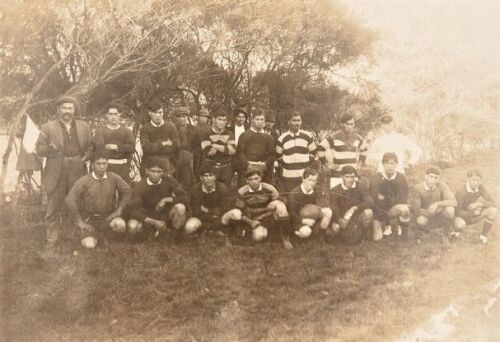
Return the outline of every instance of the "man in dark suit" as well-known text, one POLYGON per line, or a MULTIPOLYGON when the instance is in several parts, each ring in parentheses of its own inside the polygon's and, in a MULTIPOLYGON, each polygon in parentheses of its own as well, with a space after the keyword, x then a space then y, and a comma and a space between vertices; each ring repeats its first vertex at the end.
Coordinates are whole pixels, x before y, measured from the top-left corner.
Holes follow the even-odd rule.
POLYGON ((41 128, 41 132, 36 145, 36 151, 39 156, 47 158, 43 172, 42 181, 48 196, 46 219, 46 225, 47 243, 49 247, 54 245, 60 234, 59 222, 67 222, 67 216, 65 210, 63 211, 65 198, 76 181, 87 172, 85 163, 89 159, 92 148, 92 136, 90 128, 87 123, 73 118, 77 108, 77 100, 68 96, 62 96, 56 102, 58 119, 47 122, 41 128))

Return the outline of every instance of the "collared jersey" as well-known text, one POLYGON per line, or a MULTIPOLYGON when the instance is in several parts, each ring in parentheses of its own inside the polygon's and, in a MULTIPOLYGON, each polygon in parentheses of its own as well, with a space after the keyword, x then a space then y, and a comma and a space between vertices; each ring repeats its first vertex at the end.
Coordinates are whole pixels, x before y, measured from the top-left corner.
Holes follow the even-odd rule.
POLYGON ((279 199, 279 194, 275 187, 267 183, 262 182, 258 190, 252 190, 249 185, 245 185, 238 190, 236 202, 235 206, 239 209, 246 215, 250 218, 254 218, 258 216, 267 212, 267 205, 274 200, 279 199))
POLYGON ((367 148, 365 141, 359 134, 354 133, 348 134, 341 130, 340 130, 329 135, 324 139, 321 142, 318 147, 318 157, 326 164, 326 153, 329 149, 333 158, 333 163, 331 167, 333 177, 340 177, 340 171, 345 166, 351 166, 357 169, 358 163, 359 161, 364 162, 366 158, 367 148))
POLYGON ((277 139, 276 146, 276 152, 282 159, 282 164, 283 168, 282 173, 282 177, 287 178, 301 178, 304 170, 310 165, 310 161, 316 156, 316 145, 312 133, 301 129, 295 134, 290 131, 285 132, 277 139))

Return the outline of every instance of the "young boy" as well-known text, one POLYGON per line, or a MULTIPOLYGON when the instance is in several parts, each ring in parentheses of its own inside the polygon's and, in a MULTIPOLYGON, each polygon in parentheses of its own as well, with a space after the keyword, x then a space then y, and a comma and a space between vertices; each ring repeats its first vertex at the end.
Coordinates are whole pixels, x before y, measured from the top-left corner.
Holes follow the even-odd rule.
POLYGON ((212 126, 209 130, 205 130, 201 136, 202 165, 203 164, 207 165, 216 176, 217 181, 225 184, 227 188, 231 188, 231 181, 233 176, 232 163, 233 157, 236 152, 236 145, 234 136, 230 130, 226 129, 227 119, 226 113, 219 111, 212 112, 213 117, 212 126))
POLYGON ((467 172, 467 180, 463 186, 456 192, 457 206, 455 222, 454 221, 455 230, 459 231, 465 228, 466 225, 476 223, 484 219, 483 228, 479 236, 480 242, 487 245, 489 231, 497 219, 498 214, 498 210, 492 197, 485 187, 482 183, 482 172, 477 169, 473 169, 467 172))
POLYGON ((210 230, 220 230, 222 227, 222 215, 230 210, 231 204, 231 198, 228 188, 222 183, 216 181, 216 177, 214 173, 208 165, 202 165, 199 170, 200 178, 200 182, 194 185, 190 193, 190 201, 192 213, 192 217, 187 220, 186 227, 186 232, 191 234, 202 229, 205 231, 210 230))
POLYGON ((286 233, 290 225, 288 212, 285 204, 281 201, 277 190, 271 185, 262 181, 260 170, 250 168, 245 175, 247 184, 239 189, 236 202, 236 208, 231 210, 222 217, 223 224, 228 225, 232 221, 240 221, 243 225, 244 232, 250 230, 253 242, 260 242, 266 239, 269 230, 275 227, 280 230, 283 243, 286 249, 294 248, 289 239, 289 234, 286 233))
POLYGON ((100 150, 93 154, 92 160, 93 171, 77 180, 65 200, 66 205, 80 231, 81 240, 81 244, 84 248, 91 249, 95 248, 101 236, 111 231, 118 234, 124 233, 126 229, 125 221, 121 217, 123 210, 129 202, 131 197, 131 188, 121 177, 112 172, 108 172, 108 158, 106 150, 100 150), (119 195, 119 200, 117 203, 116 196, 117 191, 119 195))
POLYGON ((132 131, 125 127, 121 127, 121 112, 117 105, 109 105, 106 114, 106 124, 96 130, 95 139, 96 149, 103 149, 107 150, 109 155, 108 164, 109 171, 117 174, 128 183, 131 183, 130 174, 130 164, 135 147, 135 139, 132 131))
POLYGON ((426 170, 425 177, 423 182, 415 186, 415 194, 414 201, 412 208, 416 217, 416 223, 419 228, 427 229, 428 225, 443 225, 443 240, 446 245, 451 234, 455 235, 452 228, 455 212, 455 208, 457 204, 455 197, 445 182, 440 180, 440 168, 432 166, 426 170))
POLYGON ((132 198, 129 210, 130 212, 130 219, 128 223, 128 230, 131 235, 135 235, 142 232, 146 229, 154 231, 156 235, 168 229, 169 225, 180 234, 186 222, 186 208, 188 208, 189 201, 187 193, 177 181, 171 176, 164 176, 164 164, 162 159, 157 157, 150 157, 146 162, 145 168, 147 176, 134 186, 132 198))
POLYGON ((340 171, 341 183, 333 187, 330 191, 330 206, 333 214, 332 227, 333 234, 338 234, 343 241, 350 244, 354 244, 359 242, 363 236, 370 236, 369 232, 373 217, 373 201, 366 185, 361 182, 356 182, 357 174, 356 169, 352 166, 344 166, 340 171))
POLYGON ((302 178, 302 183, 291 191, 288 198, 288 207, 295 236, 305 239, 310 237, 313 231, 313 227, 319 219, 320 221, 319 227, 324 233, 329 226, 332 216, 332 210, 329 208, 321 208, 317 205, 318 199, 318 194, 315 189, 318 179, 318 170, 311 168, 306 168, 303 173, 302 178))
POLYGON ((377 172, 371 177, 370 184, 370 190, 371 196, 374 202, 374 215, 372 235, 373 241, 381 240, 384 235, 387 236, 391 235, 393 230, 396 230, 398 235, 407 236, 408 225, 411 219, 410 210, 408 204, 408 183, 406 177, 401 173, 397 171, 398 163, 398 158, 396 154, 392 152, 388 152, 383 155, 382 160, 382 171, 377 172), (382 233, 382 227, 384 227, 384 231, 382 233))

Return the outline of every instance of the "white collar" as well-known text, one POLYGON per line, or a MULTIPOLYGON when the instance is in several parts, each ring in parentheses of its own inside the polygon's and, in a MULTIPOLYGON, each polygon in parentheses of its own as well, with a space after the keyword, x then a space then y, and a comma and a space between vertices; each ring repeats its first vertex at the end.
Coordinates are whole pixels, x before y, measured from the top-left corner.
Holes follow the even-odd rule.
POLYGON ((263 129, 259 131, 258 131, 253 127, 250 128, 253 132, 258 133, 265 133, 264 129, 263 129))
POLYGON ((106 127, 111 130, 117 130, 122 127, 120 126, 122 125, 119 125, 115 128, 110 127, 107 123, 106 126, 106 127))
POLYGON ((212 193, 216 191, 216 187, 213 188, 212 191, 209 192, 202 183, 202 191, 208 194, 212 193))
POLYGON ((435 189, 436 187, 437 189, 437 186, 433 188, 431 188, 427 185, 425 181, 423 182, 424 184, 424 189, 427 191, 431 191, 435 189))
POLYGON ((249 192, 253 193, 254 192, 261 191, 262 189, 262 183, 258 186, 260 187, 256 190, 253 190, 249 185, 249 192))
POLYGON ((96 180, 100 180, 107 179, 108 177, 106 172, 102 178, 98 178, 95 173, 94 170, 91 174, 92 177, 96 180))
POLYGON ((467 192, 471 193, 475 193, 479 192, 479 187, 475 190, 474 190, 470 187, 469 182, 466 182, 465 187, 467 192))
POLYGON ((148 177, 146 179, 147 184, 150 186, 160 185, 162 183, 162 179, 161 178, 157 184, 156 182, 156 184, 150 181, 148 177))
POLYGON ((348 188, 344 185, 343 180, 341 184, 343 190, 347 190, 356 188, 356 181, 354 182, 352 187, 350 188, 348 188))
POLYGON ((150 121, 151 125, 157 128, 158 128, 164 125, 165 123, 164 119, 163 118, 160 124, 155 124, 152 120, 150 121))
POLYGON ((309 195, 314 193, 314 189, 309 190, 311 191, 306 191, 302 183, 300 186, 301 190, 304 194, 309 195))
POLYGON ((384 179, 387 180, 394 180, 397 176, 397 172, 395 172, 393 176, 389 177, 386 174, 384 169, 382 172, 381 170, 381 173, 384 179))
POLYGON ((223 129, 219 132, 216 131, 213 126, 211 128, 212 132, 218 135, 222 135, 224 133, 225 129, 225 128, 223 129))

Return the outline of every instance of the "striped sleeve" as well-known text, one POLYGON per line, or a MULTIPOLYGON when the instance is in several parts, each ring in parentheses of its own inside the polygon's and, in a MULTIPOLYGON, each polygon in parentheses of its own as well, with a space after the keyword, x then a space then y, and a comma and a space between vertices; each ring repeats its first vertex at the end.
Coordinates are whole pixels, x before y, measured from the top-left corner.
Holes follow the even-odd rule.
POLYGON ((276 152, 280 158, 281 155, 282 157, 283 151, 283 140, 286 134, 287 133, 284 133, 277 139, 276 144, 276 152))
POLYGON ((201 148, 204 153, 208 153, 208 149, 211 145, 212 143, 210 139, 210 135, 209 132, 203 132, 203 133, 200 140, 201 140, 201 148))
POLYGON ((271 199, 273 200, 277 200, 281 197, 280 196, 277 190, 273 185, 266 183, 262 183, 263 190, 264 189, 266 189, 270 191, 271 195, 271 199))
POLYGON ((239 189, 237 193, 237 199, 236 197, 235 207, 243 211, 245 209, 246 205, 245 199, 245 195, 248 191, 248 185, 245 185, 239 189))
POLYGON ((320 143, 317 148, 317 154, 321 162, 325 163, 327 162, 326 157, 326 151, 332 148, 332 139, 330 135, 326 137, 320 142, 320 143))
POLYGON ((367 146, 366 139, 363 139, 363 137, 359 136, 360 140, 359 153, 359 161, 363 163, 364 165, 367 157, 368 150, 367 146))

